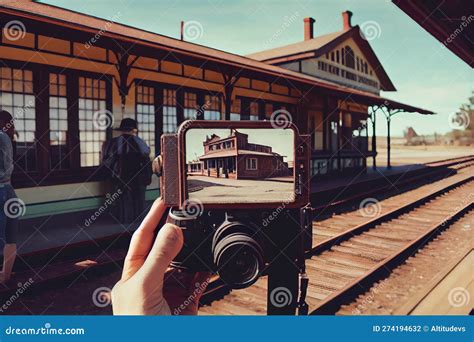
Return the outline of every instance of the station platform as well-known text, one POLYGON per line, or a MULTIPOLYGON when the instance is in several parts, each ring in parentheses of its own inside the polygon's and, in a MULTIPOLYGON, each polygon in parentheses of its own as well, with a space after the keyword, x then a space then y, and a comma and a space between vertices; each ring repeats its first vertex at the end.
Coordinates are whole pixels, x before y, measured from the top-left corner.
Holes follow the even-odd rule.
MULTIPOLYGON (((46 216, 21 220, 17 240, 18 254, 31 256, 44 251, 50 250, 52 255, 72 247, 80 248, 81 244, 93 244, 101 240, 112 242, 117 239, 129 236, 139 227, 140 220, 130 224, 122 224, 109 213, 103 213, 91 224, 86 223, 94 214, 94 210, 88 210, 79 212, 46 216)), ((398 179, 412 172, 416 172, 427 167, 422 164, 409 164, 411 165, 396 166, 389 169, 382 167, 375 170, 368 169, 355 174, 329 179, 317 179, 312 182, 312 198, 318 205, 347 196, 352 192, 367 188, 367 184, 377 184, 389 187, 395 186, 398 179)), ((147 204, 151 207, 151 201, 147 204)))
POLYGON ((316 193, 351 185, 356 183, 365 182, 378 179, 387 179, 387 183, 390 176, 401 175, 420 169, 426 168, 426 165, 422 164, 408 164, 406 165, 394 166, 390 168, 384 167, 377 167, 375 170, 370 167, 357 173, 349 175, 341 175, 335 178, 320 180, 316 180, 312 182, 312 187, 311 192, 316 193))

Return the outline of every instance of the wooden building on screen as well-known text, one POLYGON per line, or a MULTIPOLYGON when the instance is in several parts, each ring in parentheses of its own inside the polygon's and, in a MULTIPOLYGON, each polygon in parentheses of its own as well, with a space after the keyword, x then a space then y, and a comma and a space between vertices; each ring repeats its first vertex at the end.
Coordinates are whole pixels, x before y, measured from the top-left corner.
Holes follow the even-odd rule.
POLYGON ((271 146, 251 143, 247 134, 232 130, 231 134, 227 137, 221 137, 214 134, 209 137, 203 142, 204 150, 204 154, 198 157, 197 161, 188 162, 188 175, 200 175, 209 177, 239 179, 265 179, 291 176, 291 172, 283 156, 273 151, 271 146))

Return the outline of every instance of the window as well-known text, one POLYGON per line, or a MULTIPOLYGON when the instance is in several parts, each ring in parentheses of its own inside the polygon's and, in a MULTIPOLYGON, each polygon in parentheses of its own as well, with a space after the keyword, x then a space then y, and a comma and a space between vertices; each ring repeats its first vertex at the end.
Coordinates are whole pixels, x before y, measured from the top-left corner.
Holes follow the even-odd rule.
POLYGON ((184 118, 188 120, 190 119, 194 121, 197 117, 197 112, 199 108, 199 106, 197 100, 197 94, 195 93, 189 92, 185 92, 184 97, 184 118))
POLYGON ((338 49, 336 52, 336 62, 339 63, 340 63, 340 53, 338 49))
POLYGON ((170 89, 163 89, 163 133, 175 133, 177 129, 177 111, 176 107, 177 103, 176 96, 176 90, 170 89))
POLYGON ((328 172, 328 161, 326 160, 312 160, 311 165, 311 176, 327 174, 328 172))
POLYGON ((345 65, 350 68, 355 69, 355 58, 353 50, 348 46, 347 45, 344 49, 344 53, 345 65))
POLYGON ((315 150, 324 150, 324 145, 323 141, 324 133, 323 113, 320 111, 311 111, 308 113, 309 119, 310 130, 311 136, 312 148, 315 150))
POLYGON ((102 145, 106 138, 106 131, 111 120, 108 116, 110 115, 106 109, 106 85, 105 80, 94 79, 94 78, 79 77, 79 100, 78 104, 79 110, 79 126, 80 148, 80 163, 81 167, 90 167, 100 165, 100 158, 102 145))
POLYGON ((0 110, 4 110, 10 113, 14 119, 14 123, 16 132, 16 155, 15 166, 19 169, 27 172, 36 170, 36 138, 35 140, 36 124, 35 97, 33 94, 33 76, 32 71, 0 67, 0 110))
POLYGON ((257 159, 255 158, 247 158, 246 161, 246 169, 249 170, 257 170, 257 159))
POLYGON ((69 153, 67 141, 68 135, 68 112, 66 92, 66 76, 61 74, 51 73, 49 75, 49 116, 50 138, 50 165, 51 169, 62 170, 69 169, 69 153))
POLYGON ((205 106, 204 119, 207 120, 219 120, 221 119, 221 115, 220 108, 221 108, 220 101, 220 97, 218 96, 210 95, 206 95, 205 98, 205 106))
POLYGON ((250 104, 249 110, 250 118, 251 121, 258 121, 259 119, 259 103, 256 101, 251 101, 250 104))
POLYGON ((141 86, 137 86, 136 89, 137 96, 136 97, 136 119, 138 123, 139 132, 139 136, 150 146, 150 152, 153 157, 155 153, 155 92, 153 87, 141 86))
POLYGON ((335 59, 335 53, 333 52, 331 52, 331 61, 333 61, 334 63, 335 59))
POLYGON ((230 119, 232 121, 240 121, 241 119, 241 99, 235 99, 232 101, 232 105, 230 119))

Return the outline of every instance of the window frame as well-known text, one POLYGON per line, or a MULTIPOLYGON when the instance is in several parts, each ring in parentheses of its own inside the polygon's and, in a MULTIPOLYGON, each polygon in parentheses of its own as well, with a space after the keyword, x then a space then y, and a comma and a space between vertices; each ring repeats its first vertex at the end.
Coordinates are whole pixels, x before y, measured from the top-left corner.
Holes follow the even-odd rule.
POLYGON ((246 170, 249 171, 257 171, 258 169, 258 158, 252 157, 248 157, 250 158, 246 158, 246 170), (252 161, 255 161, 255 168, 252 167, 252 161))
MULTIPOLYGON (((152 105, 154 109, 153 116, 153 132, 154 152, 151 148, 151 145, 149 146, 151 151, 156 155, 158 155, 157 151, 158 145, 158 141, 156 131, 157 133, 158 125, 157 118, 160 118, 157 114, 157 98, 156 89, 153 85, 145 84, 142 82, 136 80, 134 81, 135 101, 135 119, 138 123, 138 137, 144 138, 140 136, 141 127, 140 129, 140 123, 138 119, 138 105, 152 105), (153 93, 152 97, 153 99, 151 104, 147 104, 143 102, 139 103, 138 100, 138 90, 140 86, 143 87, 147 87, 153 89, 153 93)), ((147 141, 143 140, 147 143, 147 141)))
MULTIPOLYGON (((37 166, 35 171, 25 172, 15 167, 12 176, 12 183, 15 188, 22 188, 99 181, 104 179, 104 175, 100 171, 100 166, 88 167, 80 167, 80 149, 72 147, 79 143, 78 103, 79 97, 79 77, 91 77, 105 80, 106 88, 106 109, 112 112, 112 89, 113 75, 107 73, 103 74, 30 62, 26 65, 21 62, 0 58, 2 66, 15 69, 27 69, 33 71, 33 94, 35 98, 35 105, 36 113, 40 112, 42 115, 36 115, 36 125, 35 138, 37 143, 47 148, 37 149, 37 166), (61 170, 51 168, 50 163, 51 151, 49 141, 51 131, 49 124, 50 117, 49 112, 49 73, 64 74, 66 77, 66 95, 68 107, 68 133, 67 141, 69 152, 69 162, 70 168, 61 170)), ((106 131, 106 140, 110 140, 112 133, 112 127, 106 131)))
MULTIPOLYGON (((23 102, 23 107, 18 107, 14 106, 14 101, 15 97, 20 96, 22 97, 22 102, 26 100, 25 96, 32 96, 34 99, 34 118, 29 120, 25 118, 23 133, 29 132, 26 127, 26 120, 34 122, 34 129, 32 146, 34 146, 34 151, 35 155, 34 162, 35 166, 32 170, 26 171, 17 167, 14 167, 12 178, 15 178, 19 176, 26 178, 34 176, 35 178, 39 177, 41 168, 40 163, 41 159, 40 154, 41 150, 37 147, 41 145, 38 138, 40 135, 38 134, 40 118, 38 112, 40 111, 38 98, 36 95, 36 90, 40 89, 38 85, 38 78, 34 68, 30 64, 26 67, 17 63, 2 63, 1 68, 11 69, 12 74, 11 83, 11 91, 5 91, 5 93, 10 93, 12 97, 12 108, 9 112, 15 121, 16 115, 14 108, 27 108, 23 102), (25 92, 24 91, 20 92, 14 90, 15 84, 15 78, 13 72, 15 70, 21 70, 23 78, 25 71, 31 72, 31 81, 27 81, 25 82, 31 82, 31 93, 25 92)), ((17 162, 18 155, 14 155, 14 164, 18 163, 17 162)), ((22 78, 22 84, 26 81, 22 78)), ((14 130, 18 130, 17 126, 14 130)), ((26 140, 25 143, 29 143, 26 140)))

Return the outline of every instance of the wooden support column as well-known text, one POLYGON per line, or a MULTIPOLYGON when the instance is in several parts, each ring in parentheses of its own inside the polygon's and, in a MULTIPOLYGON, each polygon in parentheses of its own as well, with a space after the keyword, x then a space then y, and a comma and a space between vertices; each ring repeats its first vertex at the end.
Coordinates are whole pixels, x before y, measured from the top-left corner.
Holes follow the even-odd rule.
POLYGON ((391 142, 390 131, 391 127, 390 126, 391 122, 391 118, 390 114, 388 114, 387 119, 387 168, 390 169, 391 167, 391 159, 390 161, 391 155, 391 142))
POLYGON ((224 81, 224 94, 223 92, 224 98, 225 115, 224 119, 229 121, 231 116, 232 102, 232 96, 235 84, 238 81, 239 77, 237 76, 233 76, 233 73, 230 71, 227 72, 222 74, 224 81))
POLYGON ((391 109, 388 105, 384 105, 383 110, 384 113, 387 121, 387 168, 390 169, 391 167, 391 118, 396 114, 404 111, 401 109, 391 109))
POLYGON ((341 152, 341 142, 343 137, 342 136, 343 132, 342 131, 342 114, 343 114, 341 110, 338 111, 337 130, 337 157, 338 171, 340 172, 342 171, 341 152))
POLYGON ((128 62, 130 55, 127 53, 123 53, 114 51, 115 56, 117 61, 115 65, 119 76, 119 78, 114 78, 114 79, 119 90, 121 100, 122 118, 124 117, 126 106, 126 101, 130 88, 133 83, 133 79, 129 84, 128 82, 128 77, 132 67, 136 62, 140 56, 135 56, 129 64, 128 62))
POLYGON ((177 123, 178 128, 179 126, 184 120, 184 89, 181 87, 176 90, 176 99, 177 123))
POLYGON ((161 136, 163 133, 163 89, 160 87, 155 87, 154 95, 155 113, 155 126, 156 132, 155 137, 156 155, 161 155, 161 136))
POLYGON ((67 71, 66 76, 66 87, 68 110, 68 132, 67 136, 68 146, 69 151, 77 150, 77 153, 69 153, 70 162, 71 170, 76 170, 80 169, 80 150, 79 123, 78 114, 79 110, 78 106, 79 90, 78 86, 79 84, 78 76, 77 72, 67 71))
POLYGON ((372 155, 373 161, 373 167, 372 165, 373 170, 376 170, 376 145, 376 108, 375 110, 372 106, 371 112, 372 111, 370 118, 371 118, 373 134, 372 139, 372 151, 373 157, 372 155))
MULTIPOLYGON (((35 74, 33 79, 33 83, 35 98, 35 103, 26 103, 24 107, 32 106, 34 105, 36 109, 36 113, 41 113, 41 115, 36 115, 36 141, 35 145, 36 153, 36 168, 41 175, 47 175, 49 170, 50 160, 49 161, 50 155, 49 151, 50 147, 49 120, 49 71, 45 68, 39 68, 35 74)), ((17 116, 16 112, 11 115, 17 116)))
POLYGON ((204 92, 199 91, 198 93, 197 91, 197 102, 198 106, 196 115, 196 119, 199 120, 204 120, 204 114, 205 100, 205 96, 204 92))

